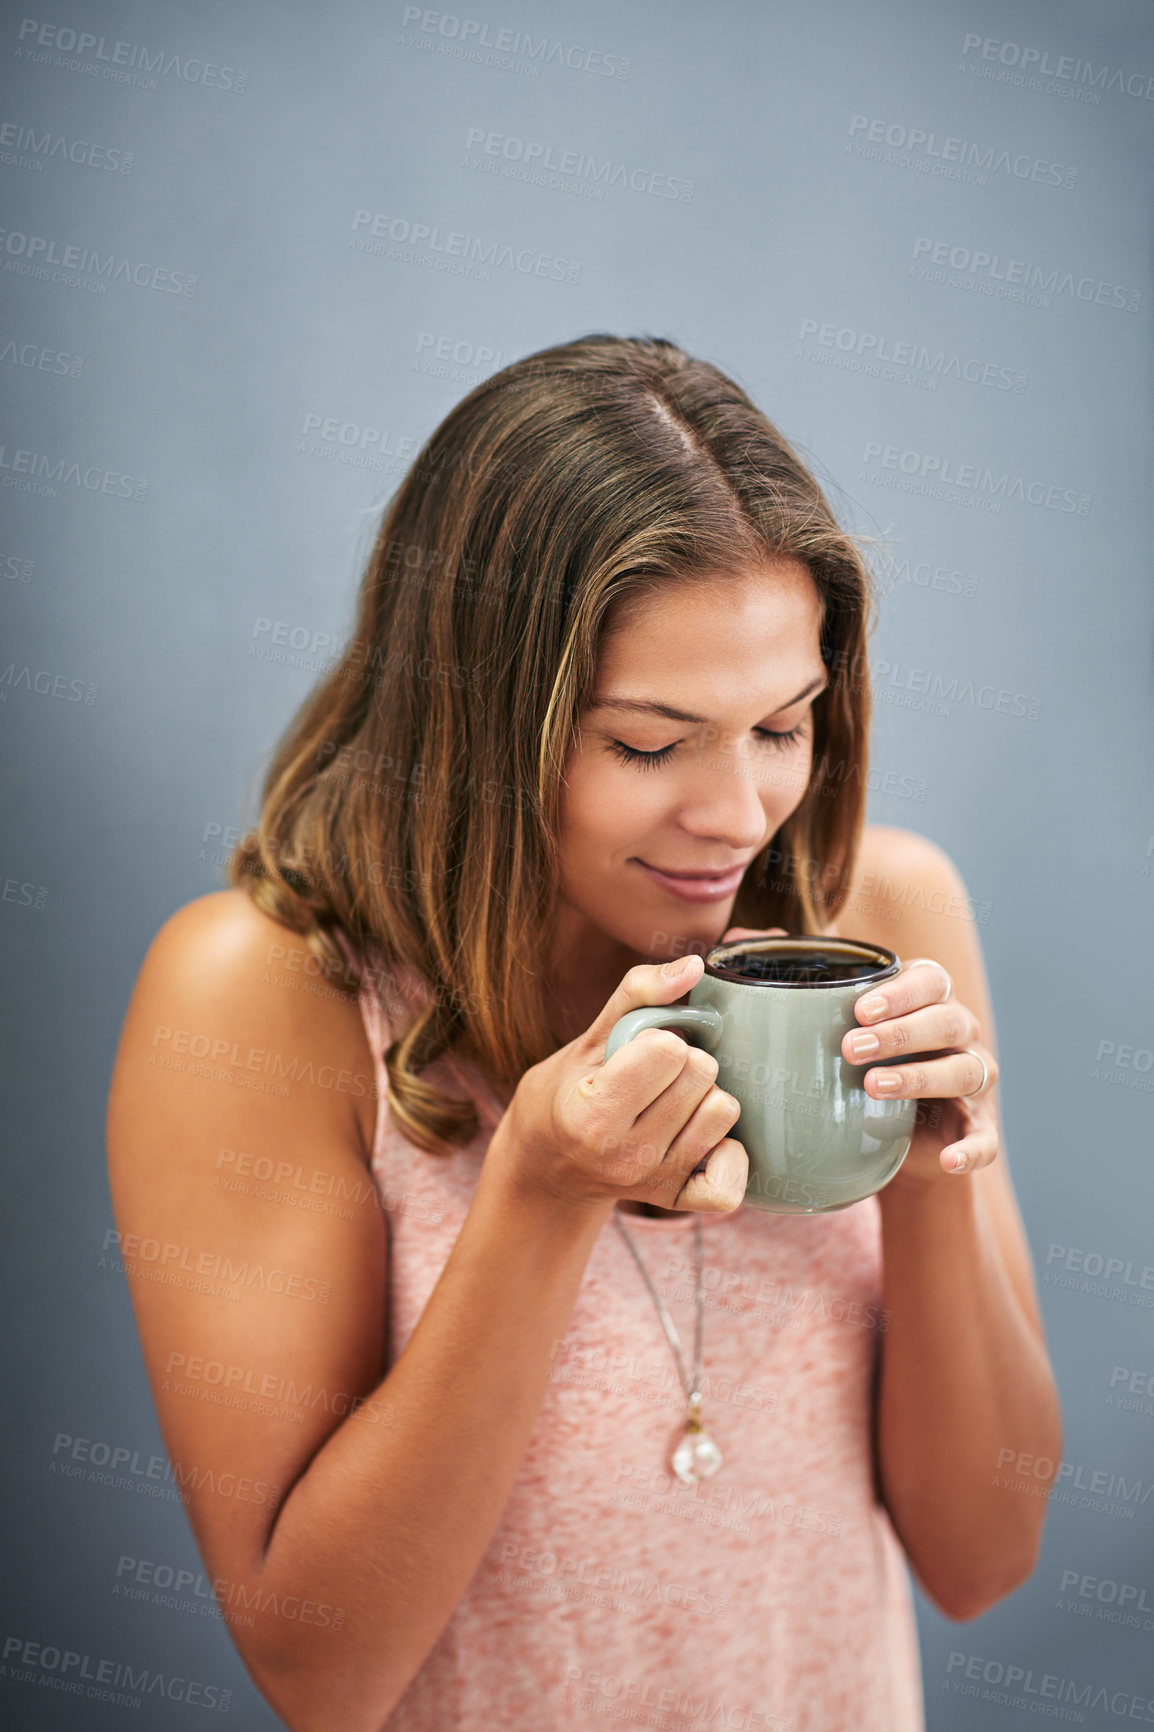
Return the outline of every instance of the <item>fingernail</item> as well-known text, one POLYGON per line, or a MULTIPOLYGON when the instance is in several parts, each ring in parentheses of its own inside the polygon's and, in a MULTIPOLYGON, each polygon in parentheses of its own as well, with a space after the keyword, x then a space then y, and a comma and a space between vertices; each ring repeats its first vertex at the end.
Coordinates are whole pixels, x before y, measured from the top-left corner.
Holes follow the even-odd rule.
POLYGON ((967 1165, 967 1154, 963 1151, 959 1150, 945 1155, 945 1161, 951 1171, 958 1172, 964 1171, 967 1165))
POLYGON ((894 1093, 899 1090, 902 1084, 902 1079, 900 1073, 892 1071, 875 1071, 876 1088, 880 1094, 894 1093))
POLYGON ((884 1015, 886 1008, 886 1002, 883 996, 875 994, 859 1000, 857 1004, 857 1011, 870 1020, 875 1020, 884 1015))
POLYGON ((690 955, 682 957, 669 961, 662 965, 662 973, 668 976, 674 976, 683 970, 691 959, 690 955))
POLYGON ((868 1032, 861 1032, 851 1037, 851 1050, 855 1058, 864 1058, 877 1052, 880 1048, 880 1039, 875 1035, 868 1032))

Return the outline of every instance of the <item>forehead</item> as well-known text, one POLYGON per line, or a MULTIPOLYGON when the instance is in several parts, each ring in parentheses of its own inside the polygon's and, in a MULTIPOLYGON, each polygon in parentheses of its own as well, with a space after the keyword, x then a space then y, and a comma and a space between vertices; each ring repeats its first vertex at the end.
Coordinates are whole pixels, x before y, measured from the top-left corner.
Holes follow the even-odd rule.
POLYGON ((691 581, 678 580, 653 591, 624 599, 607 629, 599 655, 595 697, 600 698, 643 680, 648 688, 673 681, 681 687, 735 698, 757 696, 786 698, 823 670, 820 649, 822 602, 812 575, 800 561, 786 561, 691 581))

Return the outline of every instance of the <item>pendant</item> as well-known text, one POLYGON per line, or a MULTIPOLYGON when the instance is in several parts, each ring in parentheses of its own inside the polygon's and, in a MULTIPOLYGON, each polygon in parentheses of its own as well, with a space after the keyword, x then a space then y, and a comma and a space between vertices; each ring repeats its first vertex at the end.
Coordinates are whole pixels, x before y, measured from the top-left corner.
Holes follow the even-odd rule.
POLYGON ((672 1468, 682 1483, 691 1484, 710 1477, 722 1466, 723 1458, 719 1449, 702 1425, 700 1417, 700 1397, 691 1397, 686 1430, 672 1457, 672 1468))

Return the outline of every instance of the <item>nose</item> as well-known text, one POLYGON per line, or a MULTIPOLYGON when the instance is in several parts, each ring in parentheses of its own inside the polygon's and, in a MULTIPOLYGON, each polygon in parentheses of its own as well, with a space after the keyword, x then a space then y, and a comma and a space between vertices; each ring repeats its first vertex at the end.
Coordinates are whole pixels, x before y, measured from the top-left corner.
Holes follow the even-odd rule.
POLYGON ((777 778, 767 778, 762 770, 756 777, 750 765, 736 754, 721 755, 715 751, 688 772, 691 780, 685 791, 677 816, 680 826, 691 835, 724 843, 737 852, 755 849, 779 827, 804 788, 794 792, 780 785, 777 778))

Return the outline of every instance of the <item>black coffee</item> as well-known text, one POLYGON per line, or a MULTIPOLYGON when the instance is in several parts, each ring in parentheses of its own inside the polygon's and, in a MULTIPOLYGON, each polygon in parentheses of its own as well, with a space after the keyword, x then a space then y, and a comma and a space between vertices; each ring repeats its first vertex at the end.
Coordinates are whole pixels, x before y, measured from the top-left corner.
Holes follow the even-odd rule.
POLYGON ((840 949, 808 946, 797 950, 738 951, 713 959, 712 966, 725 976, 770 984, 819 985, 849 983, 870 977, 885 969, 885 958, 849 955, 840 949))

